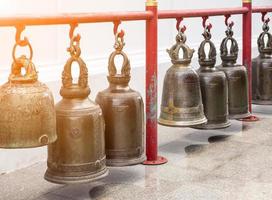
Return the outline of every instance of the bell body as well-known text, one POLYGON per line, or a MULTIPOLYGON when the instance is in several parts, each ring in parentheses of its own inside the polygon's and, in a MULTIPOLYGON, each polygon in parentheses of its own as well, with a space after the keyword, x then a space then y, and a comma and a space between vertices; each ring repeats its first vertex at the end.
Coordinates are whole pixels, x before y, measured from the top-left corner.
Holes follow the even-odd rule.
POLYGON ((236 65, 233 63, 227 63, 223 62, 221 66, 216 67, 221 71, 225 72, 226 78, 227 76, 228 90, 228 104, 229 118, 232 119, 239 119, 248 117, 250 114, 248 106, 248 83, 247 72, 246 68, 242 65, 236 65))
POLYGON ((270 55, 270 53, 262 54, 262 53, 257 57, 252 60, 252 104, 268 105, 272 104, 272 51, 270 55))
POLYGON ((173 64, 167 71, 164 80, 162 99, 161 106, 161 113, 158 122, 163 125, 170 126, 192 126, 204 123, 208 121, 204 115, 201 95, 199 78, 197 73, 191 68, 185 65, 181 64, 173 64))
POLYGON ((110 85, 105 91, 99 92, 96 98, 96 101, 100 106, 102 110, 106 125, 105 136, 106 149, 107 165, 114 166, 121 166, 137 164, 143 162, 145 158, 144 151, 144 110, 143 101, 140 94, 132 89, 126 84, 118 84, 110 83, 110 85))
POLYGON ((71 56, 66 63, 62 75, 62 86, 60 93, 63 98, 56 106, 57 131, 58 139, 55 143, 48 145, 48 151, 47 170, 44 176, 45 179, 51 182, 62 184, 69 184, 89 182, 105 177, 108 173, 106 165, 104 134, 105 126, 102 114, 102 111, 99 106, 88 98, 90 91, 88 84, 88 70, 85 63, 80 57, 79 41, 78 40, 75 46, 72 38, 71 41, 71 46, 69 49, 71 56), (78 83, 73 83, 73 79, 71 73, 72 62, 77 62, 80 69, 78 83))
POLYGON ((56 117, 53 97, 47 86, 37 80, 37 75, 33 63, 24 56, 22 56, 13 63, 12 72, 9 78, 9 82, 5 83, 0 89, 0 148, 26 148, 43 146, 53 142, 57 139, 56 130, 56 117), (27 71, 25 76, 19 75, 21 71, 21 67, 24 67, 27 71))
POLYGON ((207 117, 208 121, 206 124, 200 125, 195 128, 208 129, 213 129, 224 128, 230 126, 230 123, 228 119, 228 92, 227 79, 224 72, 220 71, 215 68, 204 67, 200 67, 197 71, 199 75, 200 79, 200 84, 204 109, 205 116, 207 117))
POLYGON ((45 175, 46 180, 57 183, 79 183, 92 181, 105 176, 108 172, 105 163, 105 155, 104 132, 104 121, 102 116, 102 112, 99 106, 87 98, 69 99, 63 98, 56 106, 58 140, 54 143, 48 146, 48 168, 45 175))

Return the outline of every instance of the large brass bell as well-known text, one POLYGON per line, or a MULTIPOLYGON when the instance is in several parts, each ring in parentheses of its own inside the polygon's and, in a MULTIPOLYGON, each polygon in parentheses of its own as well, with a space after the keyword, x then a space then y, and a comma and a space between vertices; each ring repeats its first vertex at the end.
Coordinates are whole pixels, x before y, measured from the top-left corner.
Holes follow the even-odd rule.
POLYGON ((194 128, 209 129, 213 129, 224 128, 230 126, 230 123, 228 119, 228 91, 227 80, 226 76, 224 72, 220 71, 214 67, 216 62, 216 49, 214 45, 211 41, 211 35, 209 29, 205 28, 203 35, 204 39, 200 45, 198 52, 200 68, 197 71, 199 75, 200 79, 201 90, 204 108, 204 112, 208 120, 207 123, 194 128), (205 51, 206 44, 209 48, 209 51, 206 55, 205 51))
POLYGON ((0 147, 5 148, 25 148, 43 146, 53 142, 57 139, 56 130, 56 119, 53 96, 46 85, 38 81, 38 75, 34 65, 32 62, 32 48, 27 39, 27 45, 30 50, 30 59, 23 55, 18 58, 15 57, 16 48, 18 44, 15 45, 13 49, 13 62, 11 71, 8 82, 1 86, 0 93, 0 147), (25 71, 25 75, 21 73, 22 67, 25 71))
POLYGON ((228 26, 226 33, 226 37, 222 41, 220 50, 221 54, 222 64, 216 68, 220 69, 218 70, 224 71, 228 81, 228 102, 229 118, 234 119, 239 119, 248 117, 250 114, 248 108, 248 83, 247 72, 246 68, 242 65, 237 65, 236 63, 238 56, 238 52, 239 50, 237 41, 233 38, 233 34, 232 27, 228 26), (228 42, 230 42, 230 50, 228 50, 228 42))
POLYGON ((45 179, 51 182, 64 184, 88 182, 96 180, 107 175, 108 171, 105 164, 106 159, 105 154, 104 133, 105 127, 102 112, 99 106, 88 98, 90 91, 88 84, 88 71, 85 63, 80 57, 79 41, 76 41, 74 37, 71 41, 71 46, 69 49, 71 56, 66 63, 62 75, 62 81, 63 85, 60 91, 60 93, 63 98, 56 106, 58 140, 54 143, 48 146, 48 160, 47 162, 48 168, 45 174, 45 179), (73 81, 71 73, 71 66, 73 62, 77 62, 80 68, 80 73, 77 85, 73 81))
POLYGON ((259 56, 253 59, 252 62, 252 103, 255 104, 272 104, 272 36, 269 32, 269 29, 268 22, 265 22, 263 26, 263 31, 260 35, 258 39, 258 44, 259 56), (267 40, 265 43, 265 38, 267 35, 267 40))
POLYGON ((161 106, 161 111, 160 116, 158 121, 160 125, 173 126, 191 126, 205 123, 207 120, 204 115, 201 95, 199 78, 197 74, 190 66, 191 59, 195 50, 189 48, 185 43, 186 41, 186 37, 180 30, 176 38, 176 44, 172 46, 171 50, 167 50, 171 59, 173 65, 167 70, 164 80, 162 99, 161 106), (179 55, 180 50, 184 51, 183 52, 183 58, 180 58, 179 55))
POLYGON ((105 134, 106 138, 106 149, 107 165, 116 166, 122 166, 136 164, 143 162, 145 158, 144 151, 144 109, 142 97, 139 93, 131 89, 128 84, 130 80, 130 62, 126 54, 122 51, 124 44, 123 38, 116 33, 115 51, 110 55, 108 67, 109 73, 108 80, 110 85, 106 90, 99 92, 96 98, 96 102, 101 106, 106 126, 105 134), (121 74, 118 74, 114 61, 114 59, 117 55, 121 55, 124 59, 121 71, 121 74))

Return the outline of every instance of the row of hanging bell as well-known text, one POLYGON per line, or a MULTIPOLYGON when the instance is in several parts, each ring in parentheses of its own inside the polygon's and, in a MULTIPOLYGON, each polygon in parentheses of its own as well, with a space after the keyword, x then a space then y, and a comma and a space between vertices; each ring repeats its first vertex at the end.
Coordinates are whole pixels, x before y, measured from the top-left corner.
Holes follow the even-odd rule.
POLYGON ((88 70, 85 63, 80 57, 81 51, 79 45, 79 39, 75 36, 71 38, 70 48, 67 49, 70 53, 70 57, 65 64, 62 76, 62 87, 59 94, 63 97, 61 101, 56 104, 56 116, 57 132, 58 138, 56 142, 48 145, 48 158, 47 162, 48 168, 45 174, 44 178, 51 182, 64 184, 75 183, 80 183, 92 181, 105 177, 108 173, 108 170, 106 166, 105 145, 105 138, 104 136, 105 126, 101 108, 95 103, 88 98, 90 91, 88 83, 88 70), (77 62, 80 70, 78 83, 73 83, 73 80, 71 72, 72 63, 77 62))
POLYGON ((258 49, 259 53, 258 57, 254 58, 252 61, 252 103, 254 104, 267 105, 271 105, 272 103, 272 36, 270 32, 269 34, 269 29, 268 22, 270 21, 265 21, 263 27, 263 32, 259 35, 257 43, 258 43, 258 49), (265 41, 266 36, 267 37, 267 41, 265 41))
POLYGON ((173 65, 168 69, 164 80, 162 100, 160 117, 158 121, 160 124, 168 126, 185 126, 203 129, 210 129, 225 128, 230 126, 229 118, 238 119, 249 116, 248 105, 248 87, 247 72, 244 66, 235 64, 238 56, 238 45, 236 40, 232 37, 233 33, 230 26, 227 28, 226 35, 221 44, 221 52, 222 64, 215 68, 216 58, 216 49, 214 45, 211 41, 211 35, 209 29, 205 28, 203 35, 204 39, 199 48, 198 52, 200 68, 196 72, 189 67, 194 50, 190 49, 185 43, 186 37, 180 30, 176 38, 176 43, 168 52, 171 58, 173 65), (181 48, 183 51, 183 59, 179 58, 179 52, 181 48), (229 51, 227 45, 229 40, 232 43, 229 51), (207 44, 210 48, 206 55, 205 50, 207 44))

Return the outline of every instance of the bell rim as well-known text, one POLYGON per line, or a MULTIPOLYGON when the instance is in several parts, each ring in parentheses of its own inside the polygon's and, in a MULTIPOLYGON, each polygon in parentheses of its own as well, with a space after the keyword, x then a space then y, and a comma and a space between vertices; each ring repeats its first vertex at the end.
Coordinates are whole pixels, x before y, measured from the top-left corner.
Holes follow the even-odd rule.
POLYGON ((229 112, 229 119, 242 119, 250 116, 252 114, 248 111, 247 113, 237 114, 230 114, 229 112))
POLYGON ((253 100, 252 98, 252 104, 257 105, 272 105, 272 100, 253 100))
POLYGON ((207 122, 207 118, 206 117, 202 117, 202 118, 196 120, 188 121, 184 122, 186 121, 177 121, 175 122, 173 121, 160 118, 158 119, 158 123, 163 126, 176 127, 189 127, 197 125, 199 125, 203 124, 207 122))
POLYGON ((92 172, 90 175, 90 173, 83 176, 77 177, 79 176, 71 176, 67 177, 63 176, 56 176, 51 174, 48 169, 46 171, 44 175, 44 179, 49 182, 59 184, 79 184, 93 182, 101 179, 106 177, 109 173, 109 170, 106 166, 105 168, 97 173, 93 174, 92 172))
POLYGON ((201 126, 202 125, 193 127, 191 128, 198 129, 204 129, 208 130, 213 129, 223 129, 228 127, 231 126, 231 122, 228 120, 229 121, 217 124, 208 124, 208 123, 201 126))
POLYGON ((127 159, 106 159, 106 165, 108 166, 115 167, 128 166, 140 164, 144 161, 145 161, 146 157, 144 154, 142 155, 141 156, 137 158, 127 159))

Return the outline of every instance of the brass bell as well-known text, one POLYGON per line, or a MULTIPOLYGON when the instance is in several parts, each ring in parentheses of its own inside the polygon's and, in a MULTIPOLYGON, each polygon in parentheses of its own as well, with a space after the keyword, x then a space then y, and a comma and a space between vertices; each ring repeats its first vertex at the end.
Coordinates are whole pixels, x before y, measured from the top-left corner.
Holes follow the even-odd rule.
POLYGON ((123 37, 116 34, 115 51, 110 56, 108 66, 109 76, 107 77, 109 82, 109 87, 103 91, 99 92, 96 98, 96 102, 101 106, 106 126, 105 134, 106 140, 106 149, 107 165, 114 166, 122 166, 142 163, 145 159, 144 150, 144 107, 142 98, 140 94, 129 87, 130 75, 130 62, 126 54, 122 51, 124 44, 123 37), (123 58, 123 62, 121 70, 121 74, 118 74, 114 61, 114 59, 117 55, 121 55, 123 58))
POLYGON ((18 44, 15 44, 13 51, 13 62, 8 82, 1 86, 0 93, 0 147, 5 148, 26 148, 43 146, 53 142, 57 139, 56 130, 56 119, 53 96, 52 94, 46 85, 38 81, 38 75, 32 60, 32 48, 29 42, 27 40, 27 45, 30 50, 30 59, 23 55, 18 58, 15 57, 16 48, 18 44), (25 75, 21 74, 22 67, 25 71, 25 75))
POLYGON ((213 129, 224 128, 230 126, 230 123, 228 119, 228 91, 227 80, 226 76, 224 72, 220 71, 214 67, 216 62, 216 49, 214 45, 211 41, 211 35, 209 29, 205 28, 203 35, 204 39, 200 45, 198 52, 200 68, 197 71, 199 75, 200 79, 200 83, 203 102, 204 108, 204 112, 208 120, 207 123, 194 128, 207 129, 213 129), (209 51, 206 55, 205 50, 205 46, 207 45, 210 47, 209 51))
POLYGON ((263 26, 263 31, 260 35, 258 39, 258 44, 259 56, 253 59, 252 62, 252 103, 255 104, 261 104, 265 105, 272 104, 272 78, 271 80, 272 74, 272 36, 270 32, 269 34, 269 29, 268 22, 265 22, 263 26), (267 35, 267 42, 265 42, 265 38, 267 35))
POLYGON ((221 71, 225 72, 228 82, 228 101, 229 119, 239 119, 248 117, 250 114, 248 108, 248 84, 247 71, 244 65, 235 65, 238 57, 238 52, 239 50, 237 41, 233 37, 233 32, 231 27, 227 27, 226 36, 223 40, 220 48, 222 63, 221 65, 217 67, 221 71), (228 42, 230 42, 230 50, 228 50, 228 42))
POLYGON ((197 74, 190 66, 192 55, 193 57, 194 50, 189 48, 185 43, 186 41, 186 37, 180 30, 176 38, 176 44, 172 46, 171 50, 167 50, 171 59, 173 65, 167 70, 164 80, 163 91, 161 105, 161 111, 158 123, 162 125, 169 126, 191 126, 205 123, 207 120, 204 115, 201 95, 199 78, 197 74), (179 58, 179 53, 182 48, 183 54, 183 58, 179 58))
POLYGON ((60 91, 60 93, 63 98, 56 106, 57 128, 58 139, 55 143, 48 145, 48 156, 47 165, 48 167, 44 177, 48 181, 56 183, 65 184, 80 183, 92 181, 105 177, 108 173, 105 163, 106 159, 105 155, 104 128, 104 122, 101 109, 98 105, 89 99, 90 89, 88 85, 88 70, 85 63, 80 57, 79 39, 77 42, 74 37, 71 41, 71 47, 67 50, 70 52, 71 56, 66 63, 62 75, 62 81, 63 85, 60 91), (77 62, 80 69, 80 73, 78 83, 72 83, 71 66, 73 62, 77 62), (76 45, 72 44, 76 41, 76 45))

